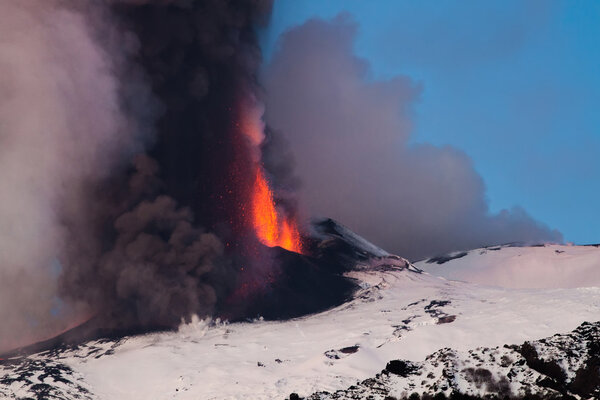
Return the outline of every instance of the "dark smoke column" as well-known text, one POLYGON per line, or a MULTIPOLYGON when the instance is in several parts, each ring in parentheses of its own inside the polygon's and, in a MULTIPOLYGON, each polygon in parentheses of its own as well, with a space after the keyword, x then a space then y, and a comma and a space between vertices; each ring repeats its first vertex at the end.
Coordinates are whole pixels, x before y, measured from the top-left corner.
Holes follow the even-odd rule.
POLYGON ((271 1, 243 0, 234 1, 208 0, 204 1, 152 1, 142 5, 119 5, 114 8, 125 27, 131 30, 139 40, 139 51, 135 60, 143 68, 153 92, 163 105, 163 112, 156 124, 157 141, 149 153, 158 162, 165 191, 176 199, 181 205, 191 207, 198 223, 212 229, 229 222, 242 223, 241 209, 248 199, 248 184, 252 182, 249 153, 246 142, 236 127, 239 120, 239 105, 245 96, 253 95, 256 88, 256 71, 262 59, 255 35, 255 26, 266 22, 271 10, 271 1))
POLYGON ((154 140, 144 154, 138 154, 131 163, 131 168, 122 170, 99 186, 90 200, 89 213, 95 215, 93 233, 86 235, 74 235, 71 248, 67 251, 62 283, 63 296, 71 301, 85 303, 102 326, 137 329, 177 326, 181 318, 192 314, 209 315, 235 288, 239 244, 248 240, 247 214, 254 174, 252 149, 239 127, 240 109, 246 98, 256 96, 256 74, 261 58, 254 27, 267 22, 272 2, 255 0, 157 1, 114 1, 110 12, 120 33, 135 49, 120 69, 122 108, 140 115, 140 82, 149 87, 158 113, 151 116, 154 140), (81 241, 91 235, 96 246, 84 245, 81 241))

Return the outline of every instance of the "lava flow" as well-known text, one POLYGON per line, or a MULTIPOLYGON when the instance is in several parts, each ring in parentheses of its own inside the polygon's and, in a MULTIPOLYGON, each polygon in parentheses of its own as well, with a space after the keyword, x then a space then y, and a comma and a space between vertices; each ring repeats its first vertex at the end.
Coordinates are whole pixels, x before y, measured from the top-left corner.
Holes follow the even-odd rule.
POLYGON ((257 165, 252 196, 253 226, 260 241, 264 244, 271 247, 278 246, 293 252, 302 253, 302 248, 300 236, 296 221, 289 217, 283 217, 279 215, 274 202, 273 195, 263 171, 261 167, 257 165))

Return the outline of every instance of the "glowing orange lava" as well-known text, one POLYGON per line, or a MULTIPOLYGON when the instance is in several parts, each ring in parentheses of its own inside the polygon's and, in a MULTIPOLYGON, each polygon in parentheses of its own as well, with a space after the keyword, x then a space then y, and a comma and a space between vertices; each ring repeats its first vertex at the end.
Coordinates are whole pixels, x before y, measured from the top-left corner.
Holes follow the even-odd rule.
POLYGON ((252 195, 253 223, 257 236, 262 243, 270 247, 279 246, 287 250, 299 253, 303 252, 302 251, 301 241, 297 223, 288 217, 281 218, 275 206, 272 192, 261 168, 257 165, 256 172, 256 176, 252 195))

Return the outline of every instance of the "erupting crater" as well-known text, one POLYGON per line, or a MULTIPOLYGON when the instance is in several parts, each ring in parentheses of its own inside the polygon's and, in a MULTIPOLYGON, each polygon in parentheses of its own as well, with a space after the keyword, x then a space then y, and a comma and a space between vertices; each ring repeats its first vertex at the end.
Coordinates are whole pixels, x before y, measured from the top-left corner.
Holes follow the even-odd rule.
POLYGON ((298 253, 302 253, 302 245, 298 225, 295 219, 289 216, 281 215, 276 208, 272 192, 261 166, 257 166, 253 188, 252 199, 253 225, 257 236, 262 243, 267 246, 272 247, 278 246, 290 251, 298 253))

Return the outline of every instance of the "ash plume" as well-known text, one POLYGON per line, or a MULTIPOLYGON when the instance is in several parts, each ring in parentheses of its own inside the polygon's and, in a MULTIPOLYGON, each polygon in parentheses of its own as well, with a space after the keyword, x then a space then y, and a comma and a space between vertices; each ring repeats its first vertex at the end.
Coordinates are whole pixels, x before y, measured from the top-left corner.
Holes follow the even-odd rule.
POLYGON ((134 168, 113 175, 98 187, 106 193, 98 195, 105 207, 99 213, 90 208, 89 214, 99 215, 95 228, 104 245, 101 251, 89 253, 82 261, 81 246, 77 246, 61 280, 61 292, 65 298, 83 302, 96 312, 103 325, 112 324, 119 327, 175 327, 181 319, 193 315, 210 315, 238 282, 232 261, 245 245, 249 229, 244 209, 250 200, 250 186, 252 182, 253 148, 239 128, 245 103, 256 91, 255 72, 260 62, 260 52, 255 39, 254 26, 264 22, 270 11, 270 1, 237 1, 228 3, 210 1, 176 1, 112 2, 113 24, 136 43, 126 68, 121 70, 121 99, 127 110, 136 110, 138 90, 132 90, 129 84, 131 74, 141 74, 154 98, 160 105, 152 126, 153 143, 147 147, 146 154, 136 156, 134 168))
POLYGON ((497 214, 490 214, 486 200, 484 183, 467 155, 451 146, 414 145, 408 144, 413 123, 412 110, 422 91, 421 86, 404 75, 385 80, 372 79, 367 61, 354 55, 353 46, 358 26, 346 15, 341 15, 330 21, 314 19, 284 34, 270 64, 264 68, 264 82, 267 95, 266 106, 266 120, 273 130, 280 131, 289 143, 296 160, 296 171, 302 182, 301 196, 312 214, 336 218, 360 234, 389 251, 414 260, 451 251, 507 242, 562 241, 562 235, 530 217, 523 209, 504 210, 497 214))
POLYGON ((225 296, 236 283, 228 244, 246 234, 242 209, 249 196, 248 177, 252 156, 236 125, 241 100, 256 90, 255 73, 261 59, 253 28, 267 20, 271 6, 270 1, 114 1, 84 3, 53 0, 27 0, 0 3, 0 320, 0 351, 49 336, 91 317, 100 318, 104 326, 174 326, 183 317, 213 313, 220 296, 225 296))

